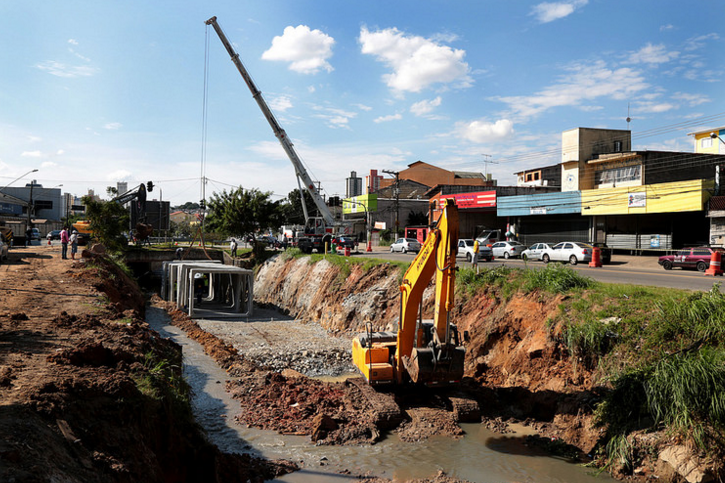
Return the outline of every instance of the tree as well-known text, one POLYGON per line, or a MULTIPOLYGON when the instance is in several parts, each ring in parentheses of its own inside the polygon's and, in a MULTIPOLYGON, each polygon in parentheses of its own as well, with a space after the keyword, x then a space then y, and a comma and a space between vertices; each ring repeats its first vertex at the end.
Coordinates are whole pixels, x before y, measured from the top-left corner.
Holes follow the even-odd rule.
MULTIPOLYGON (((283 224, 290 225, 304 225, 305 223, 304 212, 302 206, 302 200, 299 189, 293 189, 281 203, 281 213, 283 224)), ((306 190, 303 190, 306 207, 309 215, 311 216, 315 213, 317 209, 311 196, 306 190)))
POLYGON ((235 235, 240 236, 253 235, 258 231, 279 228, 281 221, 279 203, 270 201, 271 192, 262 192, 257 189, 244 189, 240 187, 228 192, 224 189, 221 194, 213 193, 208 203, 210 212, 206 220, 206 226, 209 231, 216 231, 228 235, 235 235))
POLYGON ((407 226, 423 226, 428 225, 428 215, 424 212, 420 211, 418 212, 412 211, 408 213, 407 222, 407 226))
POLYGON ((129 221, 130 217, 128 212, 123 206, 118 203, 110 201, 95 201, 91 196, 84 196, 81 201, 85 206, 85 210, 86 218, 90 224, 90 228, 96 238, 111 251, 121 251, 127 246, 128 242, 123 233, 128 230, 129 221))

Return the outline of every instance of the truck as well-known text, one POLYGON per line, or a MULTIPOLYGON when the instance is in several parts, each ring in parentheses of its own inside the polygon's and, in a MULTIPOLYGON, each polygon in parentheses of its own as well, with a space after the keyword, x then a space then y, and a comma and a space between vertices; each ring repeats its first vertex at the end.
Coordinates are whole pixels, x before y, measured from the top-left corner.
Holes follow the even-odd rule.
POLYGON ((369 385, 414 383, 429 386, 455 385, 461 381, 464 371, 465 349, 457 328, 450 320, 450 313, 453 309, 459 224, 457 208, 453 200, 446 200, 442 213, 435 227, 430 232, 421 249, 404 275, 400 288, 401 292, 399 328, 397 332, 374 332, 369 322, 365 332, 353 338, 352 345, 353 364, 369 385), (435 276, 434 318, 432 322, 422 321, 421 304, 424 291, 435 276))
POLYGON ((311 253, 314 249, 321 253, 336 234, 352 234, 352 224, 336 221, 329 208, 325 202, 286 133, 277 120, 250 75, 241 61, 239 55, 234 49, 219 25, 215 15, 205 22, 207 26, 212 26, 249 89, 263 114, 293 165, 302 198, 302 206, 306 222, 302 235, 298 234, 296 242, 298 248, 305 253, 311 253), (302 191, 302 186, 309 193, 321 216, 317 217, 309 216, 302 191))

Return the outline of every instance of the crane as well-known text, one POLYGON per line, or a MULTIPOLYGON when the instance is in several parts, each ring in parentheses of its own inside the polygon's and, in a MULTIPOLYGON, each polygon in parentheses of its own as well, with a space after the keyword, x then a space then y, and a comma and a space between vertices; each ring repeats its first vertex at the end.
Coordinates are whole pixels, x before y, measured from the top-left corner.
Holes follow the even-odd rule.
POLYGON ((465 352, 456 327, 449 319, 449 313, 453 308, 459 221, 457 208, 453 200, 446 199, 437 225, 429 234, 421 249, 406 272, 401 287, 401 303, 399 328, 397 332, 373 332, 370 323, 367 331, 354 338, 352 347, 353 363, 369 384, 403 383, 409 380, 415 383, 430 385, 446 385, 459 382, 463 377, 465 352), (434 316, 433 323, 422 321, 420 311, 423 293, 433 276, 436 280, 434 316))
MULTIPOLYGON (((297 179, 302 181, 302 185, 312 198, 321 216, 317 217, 310 217, 307 213, 304 196, 302 202, 306 223, 305 234, 313 239, 307 240, 313 244, 309 248, 310 253, 313 247, 319 250, 327 239, 332 237, 331 233, 334 227, 345 227, 345 224, 337 222, 303 164, 287 134, 280 125, 264 99, 261 92, 257 87, 241 61, 238 54, 231 45, 214 16, 206 21, 206 25, 211 25, 214 29, 248 87, 258 105, 295 169, 297 179)), ((306 251, 307 244, 303 244, 302 249, 306 251)))

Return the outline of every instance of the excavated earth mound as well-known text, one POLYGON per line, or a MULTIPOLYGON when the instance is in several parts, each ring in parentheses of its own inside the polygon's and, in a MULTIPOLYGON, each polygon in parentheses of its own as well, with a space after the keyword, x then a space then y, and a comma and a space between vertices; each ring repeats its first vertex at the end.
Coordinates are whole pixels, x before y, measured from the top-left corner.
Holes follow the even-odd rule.
POLYGON ((0 481, 134 482, 233 481, 262 481, 295 469, 294 465, 284 462, 270 462, 244 455, 224 454, 208 442, 194 421, 185 398, 188 389, 180 376, 181 354, 179 346, 158 336, 141 318, 144 311, 144 298, 135 283, 106 258, 85 258, 81 261, 60 260, 59 251, 44 247, 11 250, 9 262, 0 268, 0 435, 0 481))

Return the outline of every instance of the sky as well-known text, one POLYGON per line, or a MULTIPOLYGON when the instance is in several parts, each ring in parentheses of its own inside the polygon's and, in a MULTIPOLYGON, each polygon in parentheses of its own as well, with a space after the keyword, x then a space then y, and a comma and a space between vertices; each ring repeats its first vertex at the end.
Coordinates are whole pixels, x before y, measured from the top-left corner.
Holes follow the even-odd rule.
POLYGON ((570 0, 547 2, 519 0, 346 1, 342 0, 118 1, 0 1, 0 186, 21 186, 32 180, 80 196, 91 190, 105 197, 107 187, 126 180, 130 188, 152 180, 157 188, 150 196, 176 205, 240 187, 270 192, 278 200, 297 187, 295 170, 213 29, 204 22, 214 15, 325 196, 345 195, 345 179, 353 170, 362 178, 372 169, 398 171, 419 160, 450 170, 489 173, 502 185, 516 185, 515 172, 560 163, 562 131, 580 127, 632 130, 632 149, 694 151, 692 131, 725 126, 725 90, 722 82, 725 63, 725 4, 720 0, 570 0))

